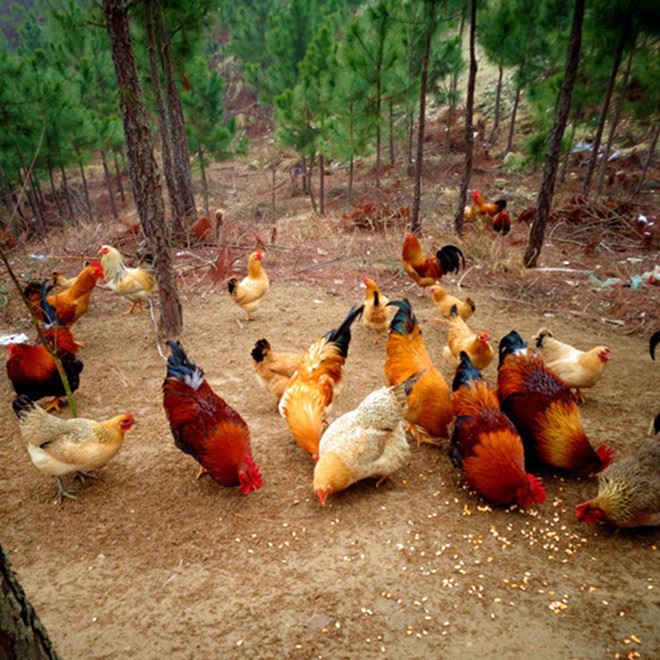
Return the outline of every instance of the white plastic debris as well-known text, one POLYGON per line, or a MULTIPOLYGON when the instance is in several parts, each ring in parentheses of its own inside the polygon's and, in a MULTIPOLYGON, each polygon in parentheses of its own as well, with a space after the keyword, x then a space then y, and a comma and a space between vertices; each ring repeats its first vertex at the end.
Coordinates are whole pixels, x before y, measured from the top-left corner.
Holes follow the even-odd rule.
POLYGON ((19 334, 12 334, 8 335, 0 336, 0 345, 1 345, 28 343, 28 336, 23 333, 19 334))

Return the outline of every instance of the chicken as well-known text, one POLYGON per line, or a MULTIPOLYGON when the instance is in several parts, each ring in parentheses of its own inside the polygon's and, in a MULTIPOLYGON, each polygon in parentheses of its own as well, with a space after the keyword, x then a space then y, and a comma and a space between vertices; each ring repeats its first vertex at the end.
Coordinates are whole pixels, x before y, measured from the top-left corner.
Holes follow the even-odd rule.
POLYGON ((598 493, 595 498, 577 506, 576 513, 578 520, 593 524, 599 520, 620 527, 655 526, 660 524, 660 443, 657 437, 646 441, 636 452, 612 464, 598 476, 598 493))
POLYGON ((507 235, 510 231, 511 225, 511 221, 510 217, 508 213, 505 209, 503 209, 493 217, 492 224, 492 228, 494 232, 499 233, 503 236, 507 235))
POLYGON ((528 353, 526 344, 517 332, 513 331, 501 340, 499 348, 500 359, 498 371, 498 393, 503 412, 511 419, 524 441, 528 460, 535 459, 551 467, 585 476, 589 476, 602 470, 613 460, 613 449, 602 445, 594 451, 583 428, 576 398, 560 378, 547 368, 540 357, 528 353))
POLYGON ((48 301, 56 310, 59 321, 62 325, 70 327, 74 324, 87 312, 91 296, 98 280, 104 278, 104 271, 100 263, 92 262, 91 264, 83 268, 80 273, 76 276, 70 286, 62 292, 48 296, 48 301))
POLYGON ((493 218, 506 209, 507 203, 507 199, 499 199, 493 203, 486 203, 480 190, 476 189, 472 194, 473 204, 464 208, 464 220, 469 221, 475 220, 480 216, 489 216, 493 218))
POLYGON ((439 311, 442 317, 449 318, 452 306, 456 305, 459 316, 464 320, 470 318, 476 309, 476 305, 472 299, 468 297, 463 301, 447 293, 443 287, 439 285, 434 285, 429 288, 433 302, 439 311))
POLYGON ((21 436, 27 445, 27 450, 34 465, 41 471, 54 477, 58 487, 58 499, 65 497, 75 499, 75 495, 64 487, 61 477, 73 473, 79 473, 84 477, 95 477, 88 471, 98 469, 104 466, 112 459, 122 446, 125 432, 131 428, 134 422, 132 415, 128 412, 100 422, 91 419, 79 418, 64 419, 51 415, 26 397, 19 397, 18 404, 19 423, 21 436))
MULTIPOLYGON (((30 310, 32 315, 37 321, 44 322, 44 313, 42 309, 42 300, 45 300, 47 295, 52 288, 52 285, 48 285, 47 279, 41 282, 29 282, 25 287, 23 291, 23 295, 30 305, 30 310)), ((55 320, 55 313, 53 309, 53 320, 55 320)))
POLYGON ((364 282, 366 289, 364 303, 364 308, 361 320, 362 326, 377 333, 387 332, 391 316, 390 312, 387 308, 388 298, 383 295, 375 281, 368 277, 364 277, 364 282))
POLYGON ((410 232, 405 235, 402 253, 402 264, 404 269, 418 285, 424 287, 431 286, 449 272, 457 272, 461 265, 465 266, 464 257, 460 249, 453 245, 446 245, 439 250, 434 257, 429 257, 423 252, 416 236, 410 232))
POLYGON ((331 423, 322 436, 319 447, 319 457, 314 470, 313 489, 321 504, 325 505, 328 496, 345 489, 357 481, 371 477, 386 478, 405 464, 409 460, 410 451, 403 424, 408 405, 407 398, 420 375, 415 374, 398 385, 380 388, 367 396, 357 408, 343 415, 331 423))
POLYGON ((449 389, 443 377, 435 367, 426 349, 421 330, 408 300, 393 300, 390 305, 398 308, 391 322, 386 348, 386 358, 384 368, 386 382, 390 385, 397 385, 417 373, 423 372, 408 397, 408 410, 406 417, 409 424, 408 430, 418 443, 439 444, 437 438, 448 437, 447 425, 452 421, 453 414, 449 389))
POLYGON ((494 350, 489 342, 489 336, 487 332, 474 333, 458 313, 457 306, 453 305, 450 310, 448 337, 448 345, 443 348, 443 357, 450 365, 455 366, 458 362, 461 352, 466 351, 472 363, 477 369, 482 370, 488 366, 494 357, 494 350))
POLYGON ((593 387, 603 374, 607 363, 611 357, 611 350, 606 346, 598 346, 586 352, 579 350, 568 344, 563 343, 553 338, 553 333, 542 327, 533 338, 536 349, 543 359, 547 367, 558 376, 568 386, 577 390, 578 401, 584 399, 581 389, 593 387))
MULTIPOLYGON (((57 409, 62 404, 65 390, 54 360, 45 346, 39 340, 34 344, 8 344, 8 358, 6 366, 8 377, 17 395, 17 399, 11 404, 17 412, 17 400, 22 395, 33 401, 49 396, 54 397, 46 406, 46 410, 57 409)), ((80 374, 83 369, 83 363, 76 358, 78 347, 70 331, 56 324, 56 311, 46 300, 47 287, 45 281, 41 286, 41 305, 38 313, 48 325, 43 332, 46 340, 61 361, 72 392, 78 388, 80 374)))
POLYGON ((347 356, 351 338, 351 326, 353 322, 362 311, 362 307, 353 306, 339 327, 328 332, 310 346, 304 354, 300 368, 295 373, 280 399, 279 406, 280 415, 286 419, 292 435, 301 448, 314 457, 318 456, 319 445, 327 412, 339 393, 343 365, 347 356))
POLYGON ((228 289, 232 300, 246 311, 247 321, 252 320, 252 313, 256 311, 269 289, 269 279, 267 274, 262 265, 263 251, 259 249, 249 255, 247 262, 248 273, 240 282, 233 276, 228 282, 228 289))
POLYGON ((145 303, 150 297, 156 285, 156 281, 150 265, 145 263, 137 267, 126 267, 121 254, 113 246, 104 245, 98 250, 101 256, 101 264, 103 268, 107 285, 114 292, 126 298, 132 303, 126 314, 132 314, 138 305, 143 312, 145 303))
POLYGON ((276 397, 278 404, 296 369, 301 367, 303 353, 277 353, 273 352, 269 343, 265 338, 257 341, 251 353, 258 383, 269 390, 276 397))
POLYGON ((526 473, 523 442, 511 421, 501 412, 497 394, 482 378, 479 370, 474 367, 467 353, 461 352, 459 365, 453 384, 452 402, 456 420, 451 442, 450 456, 454 465, 462 469, 469 485, 487 499, 498 504, 508 505, 514 503, 524 508, 545 501, 546 493, 539 479, 526 473))
POLYGON ((656 331, 652 336, 649 341, 649 351, 652 359, 655 360, 655 350, 657 345, 660 341, 660 331, 656 331))
POLYGON ((163 387, 163 405, 176 446, 182 451, 192 456, 201 466, 198 477, 207 472, 218 484, 229 487, 239 486, 239 492, 246 495, 261 488, 264 483, 260 471, 252 457, 248 425, 239 414, 212 390, 204 376, 203 370, 190 362, 180 342, 168 340, 167 344, 172 352, 167 361, 167 372, 163 387))

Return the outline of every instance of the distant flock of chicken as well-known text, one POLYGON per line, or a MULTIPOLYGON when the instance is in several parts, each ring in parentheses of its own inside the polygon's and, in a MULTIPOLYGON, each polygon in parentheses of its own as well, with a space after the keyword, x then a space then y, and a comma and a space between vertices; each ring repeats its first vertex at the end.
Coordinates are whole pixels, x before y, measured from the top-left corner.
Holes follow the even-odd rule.
MULTIPOLYGON (((660 443, 654 437, 621 461, 613 462, 613 451, 604 445, 594 449, 582 426, 579 407, 584 389, 593 387, 601 377, 611 356, 609 347, 599 346, 585 352, 557 340, 544 328, 535 335, 531 349, 515 330, 500 340, 497 388, 488 384, 480 374, 496 356, 487 332, 474 332, 467 323, 477 307, 472 299, 458 300, 437 284, 444 274, 458 271, 465 261, 460 249, 448 244, 431 256, 424 253, 415 234, 405 235, 401 259, 404 270, 419 285, 427 288, 449 334, 442 355, 456 370, 451 389, 428 355, 419 322, 408 299, 388 300, 373 279, 365 277, 366 292, 362 305, 352 307, 341 323, 312 343, 304 353, 275 352, 266 338, 258 340, 250 353, 258 380, 275 396, 278 410, 300 448, 314 459, 313 490, 320 502, 365 478, 385 479, 408 462, 410 455, 408 434, 419 443, 437 444, 449 437, 449 456, 470 486, 491 503, 524 507, 543 503, 547 495, 541 480, 526 471, 530 467, 589 477, 600 472, 598 496, 577 506, 577 519, 590 523, 601 521, 624 527, 660 524, 660 443), (369 394, 358 407, 327 424, 328 412, 338 395, 351 338, 351 326, 359 317, 364 330, 387 335, 384 366, 386 386, 369 394)), ((35 316, 42 322, 44 342, 8 345, 7 373, 17 395, 13 405, 33 465, 56 479, 59 497, 76 498, 61 480, 67 474, 83 479, 108 462, 122 446, 124 435, 134 423, 130 412, 99 422, 83 418, 63 419, 49 413, 62 403, 65 391, 52 354, 58 355, 73 392, 78 387, 83 364, 76 356, 79 347, 70 330, 87 310, 93 289, 99 281, 131 302, 130 313, 146 304, 156 284, 149 264, 129 269, 116 249, 106 244, 99 249, 100 261, 91 263, 71 280, 55 273, 54 282, 29 283, 25 292, 35 316), (44 397, 54 397, 43 409, 35 402, 44 397), (50 292, 55 284, 65 288, 59 293, 50 292)), ((207 472, 220 485, 238 488, 244 495, 263 487, 263 477, 251 453, 249 428, 241 415, 210 388, 202 369, 191 361, 179 341, 167 341, 170 352, 163 388, 163 405, 176 446, 200 463, 198 477, 207 472)), ((257 250, 248 256, 246 277, 228 280, 229 295, 251 319, 270 288, 269 279, 263 265, 263 250, 257 250)), ((493 209, 495 217, 505 209, 499 201, 493 209)), ((660 337, 657 332, 651 343, 651 356, 660 337)))

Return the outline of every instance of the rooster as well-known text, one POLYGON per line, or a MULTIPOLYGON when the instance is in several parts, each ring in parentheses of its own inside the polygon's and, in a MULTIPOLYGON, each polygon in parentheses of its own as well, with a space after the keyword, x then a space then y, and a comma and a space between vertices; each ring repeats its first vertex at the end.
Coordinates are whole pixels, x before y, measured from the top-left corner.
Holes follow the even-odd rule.
POLYGON ((429 288, 433 302, 443 318, 449 318, 451 314, 451 309, 455 304, 459 316, 464 320, 470 318, 476 309, 476 303, 469 297, 463 301, 447 293, 443 287, 439 285, 434 285, 429 288))
POLYGON ((494 357, 494 350, 489 342, 489 336, 487 332, 474 333, 458 313, 457 306, 453 305, 450 311, 448 338, 448 345, 443 348, 443 357, 450 365, 457 366, 461 351, 465 351, 476 368, 482 370, 488 366, 494 357))
POLYGON ((357 481, 372 477, 384 479, 404 465, 409 459, 410 451, 403 424, 408 405, 407 397, 420 375, 416 374, 398 385, 380 388, 367 396, 358 407, 333 421, 323 434, 319 448, 319 459, 315 466, 313 489, 323 507, 329 495, 345 489, 357 481))
POLYGON ((472 194, 473 204, 464 208, 464 219, 469 222, 475 220, 480 216, 488 216, 493 218, 506 209, 507 203, 507 199, 499 199, 493 203, 486 203, 480 190, 476 189, 472 194))
POLYGON ((122 256, 118 250, 108 245, 102 245, 98 252, 101 256, 101 265, 104 271, 107 284, 112 291, 126 298, 131 302, 131 306, 126 313, 131 315, 139 304, 141 312, 145 310, 145 303, 150 297, 156 285, 156 281, 150 265, 144 263, 137 267, 131 268, 125 266, 122 256))
POLYGON ((494 232, 499 233, 503 236, 507 235, 510 231, 511 227, 511 221, 510 217, 508 213, 504 208, 493 217, 492 224, 492 228, 494 232))
POLYGON ((578 400, 584 401, 584 396, 580 389, 593 387, 602 376, 608 361, 611 357, 611 352, 608 346, 598 346, 586 352, 579 350, 568 344, 561 342, 554 338, 551 332, 544 328, 539 330, 533 339, 536 348, 548 368, 556 374, 567 385, 571 388, 575 388, 578 400))
POLYGON ((389 326, 390 318, 389 310, 387 308, 388 298, 383 295, 375 281, 368 277, 364 277, 364 282, 366 289, 364 303, 364 308, 361 320, 362 326, 377 333, 381 333, 386 332, 389 326))
POLYGON ((461 266, 466 266, 463 254, 459 248, 453 245, 446 245, 439 250, 433 258, 423 252, 416 236, 410 232, 405 235, 402 253, 402 264, 404 269, 419 286, 425 287, 433 285, 448 272, 457 272, 461 266))
MULTIPOLYGON (((70 327, 74 324, 87 312, 91 296, 98 280, 105 278, 104 271, 100 263, 95 261, 82 269, 65 290, 59 293, 48 296, 48 303, 55 308, 60 323, 65 326, 70 327)), ((59 279, 54 275, 55 284, 59 279)))
POLYGON ((201 465, 197 477, 207 472, 218 484, 229 487, 239 486, 239 492, 245 495, 262 488, 263 479, 251 453, 249 429, 243 417, 212 390, 204 376, 204 371, 189 360, 180 342, 168 340, 167 344, 172 352, 167 361, 167 372, 163 387, 163 404, 176 446, 182 451, 192 456, 201 465))
POLYGON ((506 505, 515 503, 524 508, 545 501, 546 493, 539 479, 526 473, 523 443, 513 424, 501 411, 496 392, 488 386, 465 352, 461 352, 459 365, 453 383, 453 409, 456 420, 451 442, 450 456, 454 465, 464 471, 466 480, 476 491, 493 502, 506 505))
POLYGON ((304 354, 300 368, 296 371, 279 402, 279 413, 286 419, 292 435, 301 448, 314 457, 318 455, 319 445, 327 412, 338 394, 344 362, 347 356, 351 338, 351 326, 355 319, 362 313, 363 307, 353 306, 339 327, 328 332, 310 346, 304 354))
POLYGON ((273 351, 269 342, 265 338, 257 341, 251 353, 258 383, 269 390, 276 397, 278 404, 296 369, 301 367, 303 353, 277 353, 273 351))
POLYGON ((646 441, 637 451, 621 460, 614 463, 598 476, 598 493, 595 498, 577 506, 576 513, 578 519, 587 523, 605 522, 621 527, 654 526, 660 524, 660 443, 657 437, 646 441))
POLYGON ((262 265, 263 250, 259 249, 249 255, 247 262, 247 275, 239 282, 234 276, 227 282, 228 290, 233 301, 246 311, 247 321, 252 320, 252 313, 256 311, 269 289, 269 279, 267 274, 262 265))
POLYGON ((393 300, 390 305, 398 308, 391 322, 386 348, 386 358, 384 367, 386 382, 390 385, 397 385, 419 372, 423 372, 408 397, 408 411, 406 417, 409 424, 408 430, 418 443, 438 444, 437 437, 448 437, 447 427, 453 416, 449 389, 443 377, 434 365, 427 351, 417 319, 413 313, 409 300, 393 300))
POLYGON ((50 414, 26 397, 18 397, 16 409, 19 419, 20 433, 27 445, 27 449, 33 464, 41 471, 54 477, 57 483, 59 501, 64 497, 75 499, 75 495, 64 487, 62 476, 76 472, 82 477, 94 477, 89 471, 101 468, 111 460, 122 446, 125 432, 131 428, 134 422, 131 413, 125 413, 100 422, 91 419, 79 418, 62 419, 50 414))
MULTIPOLYGON (((25 396, 34 402, 46 396, 54 397, 46 406, 46 410, 59 409, 65 395, 65 390, 54 360, 45 346, 39 340, 34 344, 8 344, 8 358, 6 366, 8 377, 17 395, 17 399, 13 403, 14 410, 18 413, 17 402, 20 396, 25 396)), ((45 281, 41 285, 41 302, 39 314, 47 325, 43 330, 44 337, 61 362, 73 393, 78 387, 80 374, 83 369, 83 363, 76 358, 78 347, 70 331, 58 325, 55 309, 46 301, 47 286, 45 281)))
POLYGON ((568 387, 547 367, 539 356, 528 354, 527 345, 516 331, 512 331, 499 342, 498 393, 503 410, 513 422, 524 441, 528 455, 551 467, 575 473, 581 476, 589 476, 602 470, 613 460, 613 449, 601 445, 594 451, 582 426, 577 400, 568 387))

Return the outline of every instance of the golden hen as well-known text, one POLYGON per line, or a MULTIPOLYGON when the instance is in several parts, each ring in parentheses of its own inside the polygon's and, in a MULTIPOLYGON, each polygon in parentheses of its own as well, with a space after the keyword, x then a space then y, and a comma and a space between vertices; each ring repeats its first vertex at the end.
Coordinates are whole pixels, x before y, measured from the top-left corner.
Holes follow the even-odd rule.
POLYGON ((460 355, 462 351, 466 352, 475 368, 481 371, 487 367, 493 359, 495 352, 489 341, 489 336, 487 332, 474 333, 465 321, 459 316, 456 305, 452 305, 450 312, 448 339, 448 345, 443 348, 443 357, 452 367, 459 363, 460 355))
POLYGON ((287 353, 283 352, 277 353, 273 351, 269 342, 264 338, 257 341, 251 352, 254 367, 259 384, 268 389, 276 398, 279 402, 293 375, 301 366, 303 353, 287 353))
POLYGON ((451 309, 454 304, 457 308, 460 318, 466 320, 471 317, 476 310, 476 303, 469 297, 462 301, 456 297, 447 293, 445 289, 439 285, 434 285, 429 288, 433 302, 443 318, 449 318, 451 314, 451 309))
POLYGON ((247 317, 247 321, 252 320, 252 315, 257 309, 269 289, 269 278, 262 264, 263 250, 259 249, 250 254, 247 261, 247 275, 239 282, 234 276, 227 282, 228 290, 233 301, 245 310, 247 317))
POLYGON ((364 308, 361 320, 362 327, 377 333, 382 333, 387 331, 392 314, 387 306, 389 301, 382 293, 376 282, 372 279, 365 276, 363 281, 366 287, 364 303, 364 308))

